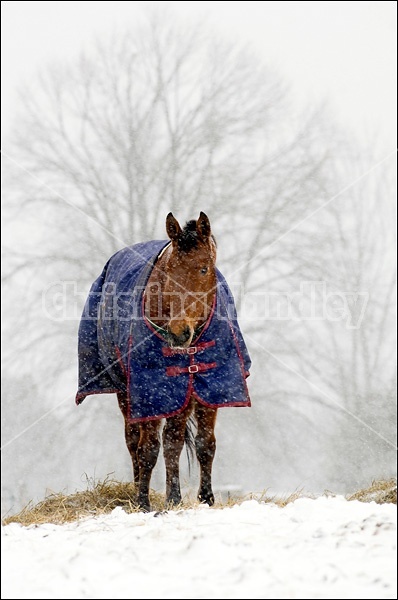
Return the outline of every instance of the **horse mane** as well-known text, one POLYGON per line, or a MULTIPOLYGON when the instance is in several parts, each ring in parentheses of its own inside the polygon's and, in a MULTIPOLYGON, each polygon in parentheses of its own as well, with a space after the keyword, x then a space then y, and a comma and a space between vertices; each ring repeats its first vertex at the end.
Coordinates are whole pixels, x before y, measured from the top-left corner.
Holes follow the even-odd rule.
MULTIPOLYGON (((190 251, 198 246, 199 238, 198 234, 195 220, 191 220, 186 223, 178 240, 178 246, 181 251, 186 252, 190 251)), ((211 237, 216 245, 216 240, 212 234, 211 237)))

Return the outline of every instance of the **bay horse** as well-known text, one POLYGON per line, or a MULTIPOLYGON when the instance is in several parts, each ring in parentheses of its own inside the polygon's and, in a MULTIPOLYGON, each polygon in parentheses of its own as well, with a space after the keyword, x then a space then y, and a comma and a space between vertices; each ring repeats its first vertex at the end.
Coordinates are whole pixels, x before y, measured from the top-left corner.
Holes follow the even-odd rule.
POLYGON ((208 216, 201 211, 198 219, 190 221, 182 228, 171 212, 166 217, 167 240, 146 242, 125 248, 111 257, 90 290, 79 328, 79 387, 75 403, 80 404, 88 394, 116 393, 125 423, 125 441, 132 460, 134 481, 137 489, 137 502, 142 511, 151 511, 149 496, 151 476, 159 455, 161 423, 165 420, 161 436, 166 470, 166 507, 180 504, 182 500, 180 484, 179 463, 184 443, 189 444, 190 421, 195 421, 196 433, 193 444, 200 467, 199 501, 213 506, 212 467, 216 449, 215 426, 218 407, 227 406, 251 406, 245 379, 248 375, 251 362, 237 320, 233 297, 224 278, 216 266, 217 247, 208 216))

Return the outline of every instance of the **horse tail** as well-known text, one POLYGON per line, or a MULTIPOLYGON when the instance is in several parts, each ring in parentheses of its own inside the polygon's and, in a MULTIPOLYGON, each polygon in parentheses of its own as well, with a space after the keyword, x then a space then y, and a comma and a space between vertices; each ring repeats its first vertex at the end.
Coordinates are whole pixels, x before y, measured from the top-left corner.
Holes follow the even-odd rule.
POLYGON ((191 472, 191 464, 195 457, 195 436, 196 430, 194 416, 190 416, 186 424, 184 441, 185 441, 187 455, 188 465, 188 469, 189 475, 191 472))

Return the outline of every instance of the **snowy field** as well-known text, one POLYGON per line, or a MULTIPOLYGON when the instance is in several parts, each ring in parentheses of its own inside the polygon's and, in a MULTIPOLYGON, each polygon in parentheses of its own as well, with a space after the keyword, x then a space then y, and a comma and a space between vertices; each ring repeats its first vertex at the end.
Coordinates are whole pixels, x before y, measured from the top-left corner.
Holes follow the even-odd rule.
POLYGON ((27 528, 13 523, 2 527, 2 599, 54 599, 215 598, 360 598, 367 599, 396 598, 396 505, 346 501, 342 496, 313 499, 299 499, 283 508, 251 500, 230 508, 216 509, 207 507, 162 513, 145 513, 126 514, 120 507, 107 515, 59 526, 50 524, 27 528))

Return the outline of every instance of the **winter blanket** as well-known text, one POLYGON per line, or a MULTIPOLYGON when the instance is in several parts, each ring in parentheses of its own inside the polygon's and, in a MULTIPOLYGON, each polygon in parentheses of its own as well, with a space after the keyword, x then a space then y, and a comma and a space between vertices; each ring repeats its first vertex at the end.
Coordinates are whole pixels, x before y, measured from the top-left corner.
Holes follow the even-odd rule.
POLYGON ((226 406, 251 406, 246 382, 251 362, 237 319, 233 296, 222 274, 217 269, 217 288, 214 306, 206 323, 188 349, 173 349, 144 316, 144 295, 145 287, 157 258, 164 247, 168 244, 169 240, 154 240, 124 248, 112 256, 106 264, 101 274, 92 285, 81 317, 78 339, 79 383, 75 403, 80 404, 89 394, 124 393, 128 402, 128 418, 131 423, 171 416, 183 410, 193 395, 203 405, 215 408, 226 406))

